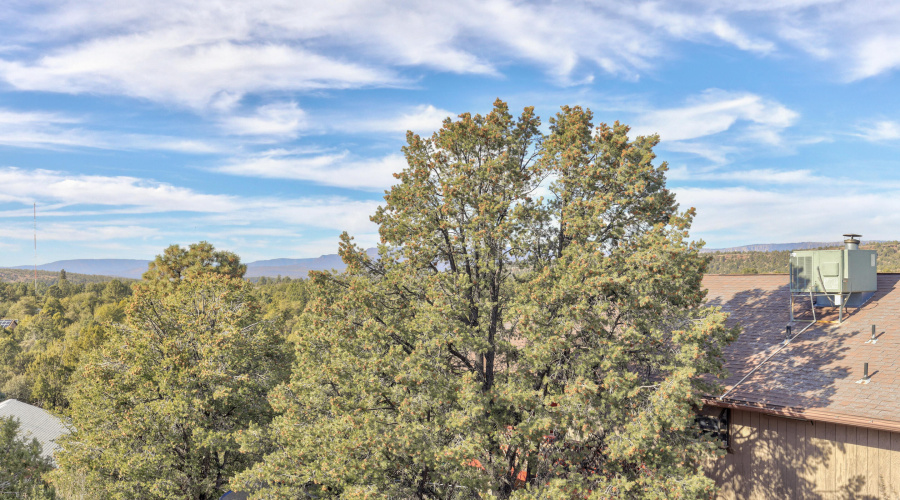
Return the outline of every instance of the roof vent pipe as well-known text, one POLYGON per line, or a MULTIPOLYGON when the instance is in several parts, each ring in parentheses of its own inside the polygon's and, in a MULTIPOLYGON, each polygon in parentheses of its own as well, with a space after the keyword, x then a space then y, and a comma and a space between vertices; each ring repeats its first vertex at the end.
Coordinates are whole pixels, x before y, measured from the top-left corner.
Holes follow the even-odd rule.
POLYGON ((858 234, 844 234, 843 236, 847 238, 844 242, 846 250, 858 250, 860 241, 858 238, 862 236, 858 234))

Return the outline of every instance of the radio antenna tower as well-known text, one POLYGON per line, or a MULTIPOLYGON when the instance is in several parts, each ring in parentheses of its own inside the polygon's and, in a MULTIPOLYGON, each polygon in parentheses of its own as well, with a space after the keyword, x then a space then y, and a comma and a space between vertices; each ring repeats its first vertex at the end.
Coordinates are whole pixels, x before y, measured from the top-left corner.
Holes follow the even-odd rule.
POLYGON ((37 295, 37 274, 36 270, 37 260, 36 235, 36 202, 33 206, 34 214, 33 222, 34 236, 34 291, 36 297, 37 295))

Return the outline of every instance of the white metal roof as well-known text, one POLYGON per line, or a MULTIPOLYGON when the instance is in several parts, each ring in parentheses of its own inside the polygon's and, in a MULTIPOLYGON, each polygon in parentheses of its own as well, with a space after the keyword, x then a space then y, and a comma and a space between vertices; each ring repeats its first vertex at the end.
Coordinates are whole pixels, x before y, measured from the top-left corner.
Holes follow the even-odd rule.
POLYGON ((59 437, 69 433, 62 421, 41 408, 13 399, 8 399, 0 403, 0 417, 16 417, 20 422, 20 434, 28 439, 35 438, 40 442, 43 448, 42 456, 50 458, 59 447, 54 441, 59 437))

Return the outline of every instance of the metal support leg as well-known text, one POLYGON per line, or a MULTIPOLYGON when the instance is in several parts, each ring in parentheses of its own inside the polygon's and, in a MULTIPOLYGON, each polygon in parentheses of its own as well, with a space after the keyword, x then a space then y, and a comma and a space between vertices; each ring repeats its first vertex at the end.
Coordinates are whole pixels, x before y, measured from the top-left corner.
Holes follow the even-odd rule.
POLYGON ((811 288, 809 292, 810 298, 811 307, 813 318, 813 322, 817 321, 815 310, 815 300, 811 288))
POLYGON ((844 306, 846 299, 843 295, 842 293, 841 296, 841 304, 839 308, 839 324, 842 323, 843 319, 843 314, 844 306))
POLYGON ((790 320, 792 324, 794 321, 794 310, 793 312, 794 304, 794 294, 792 291, 790 294, 790 320))

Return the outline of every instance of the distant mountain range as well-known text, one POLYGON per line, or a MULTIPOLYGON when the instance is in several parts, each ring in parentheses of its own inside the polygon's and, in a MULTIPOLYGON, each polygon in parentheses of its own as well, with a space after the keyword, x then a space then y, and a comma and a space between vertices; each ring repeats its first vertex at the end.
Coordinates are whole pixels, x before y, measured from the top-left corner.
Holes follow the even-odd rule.
MULTIPOLYGON (((749 252, 753 251, 760 252, 811 249, 823 247, 828 247, 843 246, 843 241, 837 242, 809 242, 787 243, 756 244, 734 247, 713 249, 705 248, 701 251, 702 253, 719 252, 749 252)), ((877 242, 884 240, 866 240, 862 243, 877 242)))
MULTIPOLYGON (((74 260, 64 260, 38 265, 36 270, 56 272, 64 269, 68 272, 121 277, 139 279, 146 270, 150 261, 134 259, 78 259, 74 260)), ((32 265, 12 266, 11 269, 35 269, 32 265)))
MULTIPOLYGON (((305 278, 309 271, 335 270, 342 271, 345 267, 338 254, 328 254, 316 258, 290 259, 285 258, 257 261, 247 263, 247 277, 271 277, 282 276, 294 278, 305 278)), ((140 279, 142 274, 148 269, 149 260, 127 259, 76 259, 58 261, 36 266, 38 270, 57 272, 64 269, 68 272, 86 274, 111 276, 135 279, 140 279)), ((32 265, 13 266, 11 269, 34 269, 32 265)), ((374 248, 366 251, 371 255, 378 255, 374 248)))
MULTIPOLYGON (((285 258, 262 260, 247 263, 247 277, 270 277, 283 276, 293 278, 305 278, 309 271, 342 270, 346 267, 338 254, 329 254, 314 258, 291 259, 285 258)), ((147 270, 150 260, 128 259, 76 259, 58 261, 36 266, 38 270, 57 272, 64 268, 67 272, 85 274, 110 276, 137 279, 147 270)), ((702 249, 704 253, 766 252, 839 246, 843 244, 842 242, 799 242, 797 243, 757 244, 726 248, 702 249)), ((32 265, 13 266, 9 269, 33 269, 32 265)), ((375 248, 366 250, 372 256, 378 255, 375 248)))

